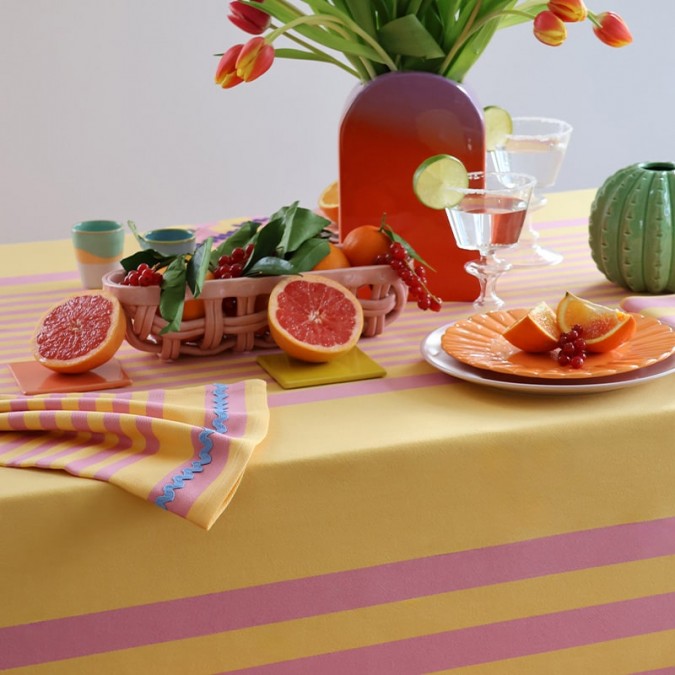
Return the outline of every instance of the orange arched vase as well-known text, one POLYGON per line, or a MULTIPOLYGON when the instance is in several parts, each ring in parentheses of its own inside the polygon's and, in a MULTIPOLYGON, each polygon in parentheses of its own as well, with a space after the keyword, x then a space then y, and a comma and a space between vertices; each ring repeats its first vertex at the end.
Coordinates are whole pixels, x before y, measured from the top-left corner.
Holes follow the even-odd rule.
POLYGON ((424 72, 410 71, 387 73, 357 88, 348 102, 342 118, 339 137, 339 222, 340 240, 355 227, 366 224, 379 225, 383 214, 394 231, 407 240, 435 271, 429 271, 429 289, 444 300, 469 301, 475 299, 479 289, 476 279, 465 272, 464 263, 476 257, 475 252, 461 250, 456 246, 445 212, 432 210, 421 204, 413 192, 413 175, 420 163, 428 157, 442 153, 453 155, 463 162, 469 172, 485 170, 485 148, 482 110, 463 86, 441 76, 424 72))

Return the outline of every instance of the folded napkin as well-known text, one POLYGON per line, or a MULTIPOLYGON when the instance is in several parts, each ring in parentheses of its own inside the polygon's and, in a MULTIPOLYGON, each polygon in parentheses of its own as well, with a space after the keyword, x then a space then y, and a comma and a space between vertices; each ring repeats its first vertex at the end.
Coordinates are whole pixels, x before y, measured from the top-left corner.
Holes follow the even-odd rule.
POLYGON ((7 467, 32 467, 64 470, 76 476, 110 482, 139 497, 180 516, 208 530, 231 501, 254 449, 267 434, 269 416, 265 381, 253 379, 232 384, 217 384, 179 389, 110 393, 58 394, 27 397, 0 397, 0 454, 0 465, 7 467))
POLYGON ((675 294, 667 295, 647 296, 629 296, 622 300, 620 305, 623 310, 628 312, 639 313, 645 316, 651 316, 675 328, 675 294))

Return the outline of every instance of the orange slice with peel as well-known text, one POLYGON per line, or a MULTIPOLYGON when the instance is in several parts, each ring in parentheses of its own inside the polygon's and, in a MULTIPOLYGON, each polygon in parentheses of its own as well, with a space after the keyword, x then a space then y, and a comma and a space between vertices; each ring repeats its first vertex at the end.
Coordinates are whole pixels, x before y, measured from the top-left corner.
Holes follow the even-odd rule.
POLYGON ((582 336, 585 341, 589 352, 603 353, 613 350, 632 338, 636 329, 636 322, 634 317, 630 314, 617 309, 594 303, 578 297, 568 291, 558 305, 556 312, 558 325, 563 332, 569 332, 575 326, 580 326, 582 330, 582 336))
POLYGON ((271 334, 278 346, 291 356, 300 360, 319 363, 333 360, 347 353, 356 345, 363 329, 364 320, 361 304, 347 288, 332 279, 313 274, 304 276, 289 276, 282 279, 273 289, 268 302, 268 322, 271 334))
POLYGON ((105 291, 91 291, 77 293, 69 296, 52 306, 40 319, 32 337, 32 348, 35 359, 45 367, 60 373, 83 373, 101 366, 112 358, 120 346, 124 338, 127 324, 123 308, 118 299, 105 291))
POLYGON ((551 351, 556 347, 560 334, 560 329, 558 325, 555 311, 545 302, 541 302, 509 327, 502 335, 508 341, 520 350, 531 353, 537 353, 551 351))
POLYGON ((339 213, 339 186, 337 180, 325 188, 322 192, 319 198, 318 205, 324 216, 334 223, 338 223, 339 213))

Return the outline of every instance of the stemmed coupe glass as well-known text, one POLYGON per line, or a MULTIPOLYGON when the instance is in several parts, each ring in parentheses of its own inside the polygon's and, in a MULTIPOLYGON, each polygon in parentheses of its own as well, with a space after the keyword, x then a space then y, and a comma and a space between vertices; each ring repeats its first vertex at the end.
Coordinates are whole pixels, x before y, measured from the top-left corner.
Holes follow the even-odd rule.
POLYGON ((460 198, 454 206, 445 209, 454 237, 459 248, 479 251, 479 258, 465 263, 465 270, 479 279, 480 294, 473 304, 475 311, 482 313, 501 308, 505 302, 496 294, 496 284, 499 277, 513 265, 497 256, 498 252, 516 245, 522 229, 536 179, 529 175, 511 172, 473 172, 468 174, 468 188, 453 188, 460 198))
POLYGON ((540 246, 538 242, 539 234, 532 226, 531 213, 544 207, 547 202, 542 190, 552 187, 555 183, 566 152, 573 127, 569 123, 557 119, 541 117, 513 117, 513 132, 507 136, 501 144, 489 152, 495 170, 521 172, 534 176, 537 181, 530 205, 525 225, 518 245, 507 254, 507 259, 515 266, 538 266, 553 265, 562 261, 563 256, 540 246))

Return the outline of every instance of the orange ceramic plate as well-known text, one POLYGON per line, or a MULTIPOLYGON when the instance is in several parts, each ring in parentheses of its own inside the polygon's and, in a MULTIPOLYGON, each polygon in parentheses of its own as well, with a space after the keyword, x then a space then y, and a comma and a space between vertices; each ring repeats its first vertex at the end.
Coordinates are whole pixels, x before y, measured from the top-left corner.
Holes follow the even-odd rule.
POLYGON ((558 366, 555 352, 536 354, 526 353, 517 349, 501 336, 505 330, 528 311, 523 309, 497 311, 473 316, 455 323, 447 329, 441 339, 441 344, 444 351, 463 363, 486 370, 531 378, 559 379, 603 377, 631 371, 657 363, 675 353, 675 331, 656 319, 635 314, 637 329, 633 338, 613 351, 602 354, 589 354, 582 368, 578 369, 558 366))

